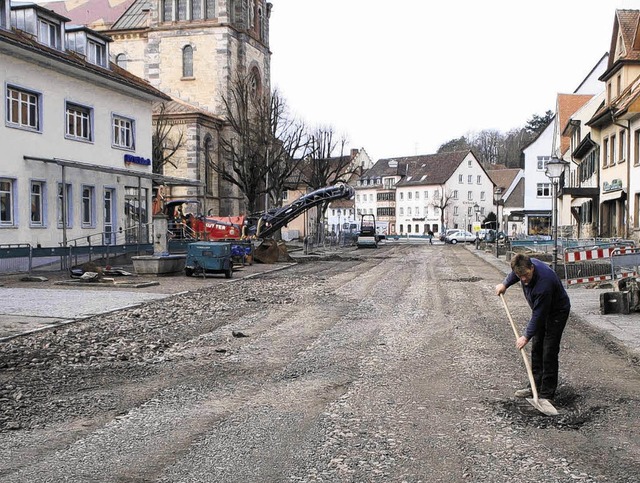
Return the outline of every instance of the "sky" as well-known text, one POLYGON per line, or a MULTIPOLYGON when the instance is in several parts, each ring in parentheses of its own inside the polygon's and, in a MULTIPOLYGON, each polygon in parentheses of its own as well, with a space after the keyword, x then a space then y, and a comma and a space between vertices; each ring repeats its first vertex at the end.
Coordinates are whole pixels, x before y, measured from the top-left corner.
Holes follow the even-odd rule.
POLYGON ((329 127, 347 140, 347 150, 364 148, 374 162, 384 158, 435 153, 441 144, 464 135, 486 129, 507 130, 523 127, 534 114, 542 115, 548 110, 554 111, 557 93, 572 93, 609 49, 616 9, 640 9, 640 0, 270 0, 273 5, 270 18, 271 84, 285 99, 292 114, 312 127, 329 127))

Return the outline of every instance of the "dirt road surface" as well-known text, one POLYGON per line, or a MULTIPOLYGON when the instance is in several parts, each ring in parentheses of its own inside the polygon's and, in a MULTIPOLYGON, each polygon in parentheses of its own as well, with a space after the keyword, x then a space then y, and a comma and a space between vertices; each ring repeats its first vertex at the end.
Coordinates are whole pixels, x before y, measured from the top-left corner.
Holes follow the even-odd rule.
MULTIPOLYGON (((555 402, 561 413, 557 418, 544 417, 512 396, 527 378, 507 317, 493 287, 503 278, 499 271, 460 246, 395 245, 355 252, 335 259, 303 264, 250 279, 221 283, 199 291, 88 319, 70 325, 17 338, 0 345, 0 482, 75 482, 464 482, 631 482, 640 480, 640 371, 636 365, 601 342, 574 317, 569 320, 561 350, 561 386, 555 402)), ((515 320, 522 326, 529 314, 520 289, 513 286, 506 298, 515 320)))

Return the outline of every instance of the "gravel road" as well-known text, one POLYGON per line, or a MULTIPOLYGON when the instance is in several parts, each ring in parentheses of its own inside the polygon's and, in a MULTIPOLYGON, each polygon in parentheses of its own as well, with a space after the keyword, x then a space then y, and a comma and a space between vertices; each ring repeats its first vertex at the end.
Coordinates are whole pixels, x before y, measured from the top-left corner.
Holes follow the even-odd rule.
MULTIPOLYGON (((557 418, 544 417, 511 396, 527 379, 508 320, 493 288, 503 274, 460 246, 391 245, 295 266, 250 279, 236 280, 30 335, 0 344, 0 479, 3 483, 84 482, 463 482, 632 482, 640 479, 640 372, 637 366, 612 350, 572 317, 566 331, 561 354, 561 386, 555 403, 561 412, 557 418)), ((529 313, 520 290, 512 287, 506 298, 515 320, 523 324, 529 313)))

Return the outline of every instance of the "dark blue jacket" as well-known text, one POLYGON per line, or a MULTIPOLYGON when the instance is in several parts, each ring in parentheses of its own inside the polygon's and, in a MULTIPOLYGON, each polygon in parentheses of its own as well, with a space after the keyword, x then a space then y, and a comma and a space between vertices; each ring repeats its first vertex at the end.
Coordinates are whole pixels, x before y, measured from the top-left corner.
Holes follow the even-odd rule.
MULTIPOLYGON (((539 325, 544 323, 549 317, 558 314, 568 314, 571 306, 569 298, 559 278, 553 270, 543 262, 535 258, 531 258, 534 268, 534 273, 531 282, 527 285, 522 284, 523 291, 529 305, 532 310, 532 315, 530 320, 523 335, 529 339, 535 334, 539 325)), ((515 284, 520 281, 519 277, 513 271, 504 279, 503 284, 507 287, 515 284)))

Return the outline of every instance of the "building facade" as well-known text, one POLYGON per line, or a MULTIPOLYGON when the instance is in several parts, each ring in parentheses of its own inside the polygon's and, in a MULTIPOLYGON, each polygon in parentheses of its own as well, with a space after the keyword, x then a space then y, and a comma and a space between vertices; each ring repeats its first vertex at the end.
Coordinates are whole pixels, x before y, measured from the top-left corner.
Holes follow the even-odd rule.
POLYGON ((257 93, 267 92, 271 89, 270 75, 269 22, 271 4, 263 0, 186 0, 182 3, 171 0, 127 0, 128 9, 112 19, 113 10, 122 8, 120 3, 111 5, 104 11, 104 4, 98 0, 90 0, 81 4, 65 2, 51 2, 48 6, 79 23, 100 24, 100 17, 111 19, 104 23, 104 33, 112 39, 111 55, 115 63, 148 81, 153 86, 172 97, 174 102, 161 113, 159 104, 155 111, 155 122, 165 122, 172 127, 171 139, 175 144, 178 139, 182 141, 171 162, 163 166, 163 175, 200 180, 202 187, 174 185, 163 188, 165 199, 187 198, 200 200, 203 213, 225 216, 233 216, 244 213, 244 200, 236 186, 221 180, 212 166, 226 163, 220 144, 220 137, 232 135, 224 121, 226 110, 223 99, 230 99, 234 85, 239 76, 250 77, 253 90, 257 93))
POLYGON ((167 96, 145 82, 109 62, 110 38, 86 28, 70 27, 67 18, 35 4, 10 5, 8 0, 0 0, 0 82, 5 90, 2 110, 4 122, 0 124, 0 143, 3 147, 0 169, 0 244, 29 244, 35 247, 66 246, 81 238, 85 245, 88 237, 97 235, 96 244, 147 242, 147 226, 151 205, 152 107, 154 102, 170 100, 167 96))
POLYGON ((438 233, 448 228, 472 229, 474 222, 481 223, 492 210, 494 184, 472 151, 459 151, 455 152, 386 159, 381 159, 360 177, 356 185, 356 214, 376 214, 376 222, 386 229, 386 234, 404 236, 422 236, 431 231, 438 233))

